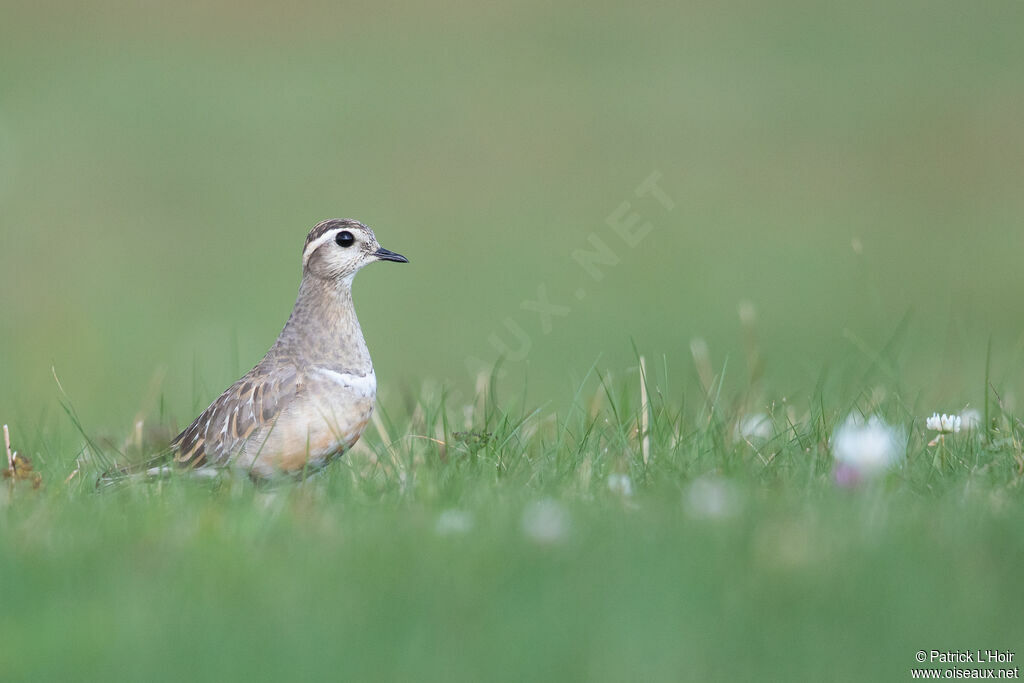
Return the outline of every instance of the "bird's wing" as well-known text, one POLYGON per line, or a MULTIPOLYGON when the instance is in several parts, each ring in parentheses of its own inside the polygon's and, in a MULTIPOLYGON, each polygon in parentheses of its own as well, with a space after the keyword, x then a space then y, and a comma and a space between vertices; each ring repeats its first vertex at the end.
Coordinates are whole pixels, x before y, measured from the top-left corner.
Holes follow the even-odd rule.
POLYGON ((246 440, 266 426, 271 426, 281 414, 294 400, 301 387, 298 371, 291 365, 278 365, 272 368, 257 367, 230 387, 186 428, 171 444, 175 462, 186 467, 196 467, 206 464, 223 465, 242 448, 246 440))

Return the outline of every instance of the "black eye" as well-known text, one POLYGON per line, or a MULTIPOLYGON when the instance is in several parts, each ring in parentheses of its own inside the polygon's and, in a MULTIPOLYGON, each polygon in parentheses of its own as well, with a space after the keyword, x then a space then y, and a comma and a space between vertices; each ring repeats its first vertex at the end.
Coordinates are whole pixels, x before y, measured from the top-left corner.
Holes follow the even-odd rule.
POLYGON ((346 248, 351 246, 355 243, 355 239, 352 233, 348 231, 341 231, 336 234, 335 240, 338 245, 346 248))

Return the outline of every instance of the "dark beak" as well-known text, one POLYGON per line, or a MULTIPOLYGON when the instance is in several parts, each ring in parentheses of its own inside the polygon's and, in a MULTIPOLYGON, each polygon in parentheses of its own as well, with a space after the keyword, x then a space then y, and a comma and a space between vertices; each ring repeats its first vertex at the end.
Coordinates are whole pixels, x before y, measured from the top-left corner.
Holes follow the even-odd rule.
POLYGON ((374 254, 379 260, 396 262, 401 263, 409 263, 408 259, 400 254, 380 247, 374 254))

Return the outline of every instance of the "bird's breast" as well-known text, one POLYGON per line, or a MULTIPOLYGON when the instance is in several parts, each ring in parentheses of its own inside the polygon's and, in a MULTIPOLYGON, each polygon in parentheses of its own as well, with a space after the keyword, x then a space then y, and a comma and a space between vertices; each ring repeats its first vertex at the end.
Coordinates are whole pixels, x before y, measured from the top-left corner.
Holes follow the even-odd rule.
POLYGON ((281 415, 254 458, 251 464, 257 474, 299 472, 308 468, 319 468, 354 445, 366 427, 374 410, 376 391, 376 379, 372 370, 364 375, 317 367, 307 373, 300 398, 281 415))

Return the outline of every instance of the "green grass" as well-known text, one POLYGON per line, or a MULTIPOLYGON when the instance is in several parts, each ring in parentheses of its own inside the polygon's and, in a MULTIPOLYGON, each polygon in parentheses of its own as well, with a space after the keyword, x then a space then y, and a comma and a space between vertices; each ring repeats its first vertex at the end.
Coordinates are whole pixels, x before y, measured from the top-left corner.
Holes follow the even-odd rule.
POLYGON ((7 680, 293 680, 750 680, 905 680, 918 649, 1014 648, 1024 636, 1021 619, 1024 518, 1020 505, 1023 425, 994 405, 989 428, 947 437, 945 462, 936 462, 919 406, 907 406, 900 393, 880 391, 845 404, 839 395, 810 395, 802 402, 772 403, 770 438, 741 439, 735 429, 753 395, 676 394, 650 369, 650 444, 646 466, 638 433, 640 397, 637 369, 616 383, 589 378, 565 410, 535 409, 485 390, 464 406, 426 388, 384 421, 390 447, 372 427, 360 448, 324 472, 303 481, 256 487, 243 477, 207 482, 179 476, 93 490, 101 460, 86 446, 78 475, 64 483, 73 466, 67 445, 30 444, 46 485, 0 487, 0 574, 3 578, 0 660, 7 680), (829 442, 832 429, 848 410, 875 413, 910 430, 906 461, 886 476, 851 490, 835 485, 829 442), (608 475, 625 473, 633 484, 631 496, 609 488, 608 475))

